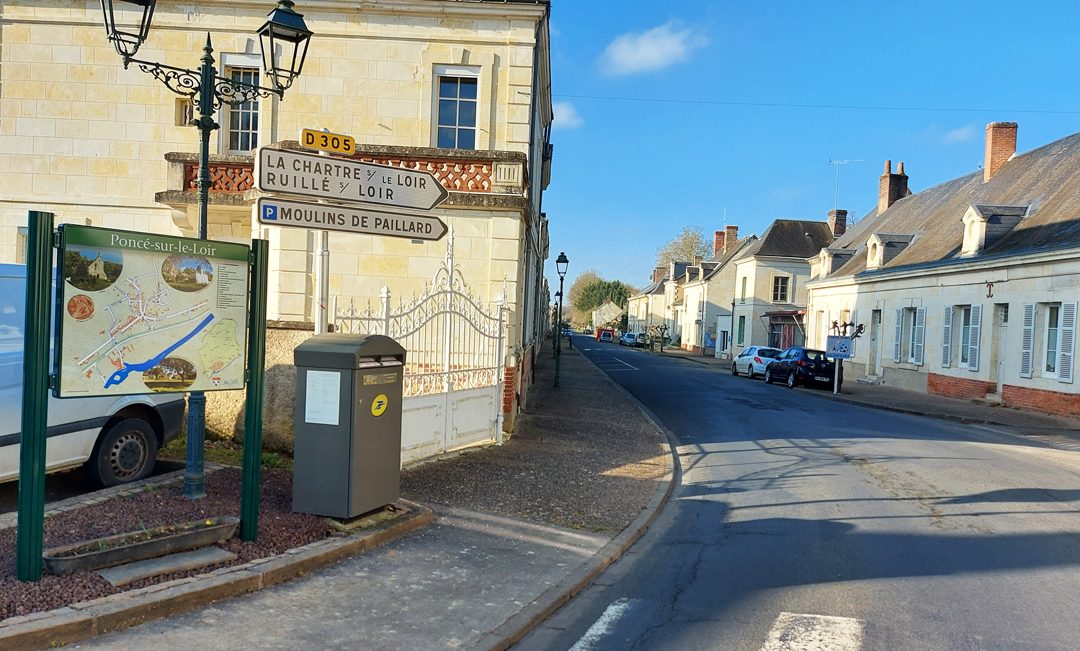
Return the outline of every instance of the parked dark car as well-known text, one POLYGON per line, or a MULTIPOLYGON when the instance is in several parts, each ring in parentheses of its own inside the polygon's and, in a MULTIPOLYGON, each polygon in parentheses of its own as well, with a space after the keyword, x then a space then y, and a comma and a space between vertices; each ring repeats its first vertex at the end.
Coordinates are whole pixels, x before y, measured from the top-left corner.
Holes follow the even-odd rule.
MULTIPOLYGON (((791 347, 780 353, 776 360, 767 365, 765 369, 765 383, 771 383, 778 380, 785 382, 789 388, 793 388, 797 385, 811 386, 816 385, 825 386, 831 389, 833 385, 835 369, 835 361, 827 358, 824 351, 799 347, 791 347)), ((843 375, 841 366, 840 385, 842 387, 843 375)))

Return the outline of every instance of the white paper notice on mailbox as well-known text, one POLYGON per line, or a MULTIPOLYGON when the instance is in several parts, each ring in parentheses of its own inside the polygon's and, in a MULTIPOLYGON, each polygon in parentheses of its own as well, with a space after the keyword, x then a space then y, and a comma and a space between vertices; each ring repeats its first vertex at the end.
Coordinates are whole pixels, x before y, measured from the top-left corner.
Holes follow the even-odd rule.
POLYGON ((338 426, 340 407, 339 402, 341 373, 336 371, 306 370, 306 384, 305 423, 338 426))

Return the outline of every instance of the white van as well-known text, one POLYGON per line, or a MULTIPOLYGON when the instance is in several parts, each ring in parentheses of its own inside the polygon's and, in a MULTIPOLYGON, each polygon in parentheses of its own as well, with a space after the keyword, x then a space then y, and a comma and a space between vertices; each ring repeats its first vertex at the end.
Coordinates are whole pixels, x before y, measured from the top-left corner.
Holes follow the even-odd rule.
MULTIPOLYGON (((137 395, 106 397, 57 399, 49 395, 48 404, 46 467, 49 472, 66 469, 84 464, 91 479, 105 487, 145 478, 153 470, 158 449, 176 437, 180 431, 185 409, 184 394, 137 395)), ((19 472, 19 448, 22 402, 25 283, 25 265, 0 264, 0 482, 17 480, 19 472)))

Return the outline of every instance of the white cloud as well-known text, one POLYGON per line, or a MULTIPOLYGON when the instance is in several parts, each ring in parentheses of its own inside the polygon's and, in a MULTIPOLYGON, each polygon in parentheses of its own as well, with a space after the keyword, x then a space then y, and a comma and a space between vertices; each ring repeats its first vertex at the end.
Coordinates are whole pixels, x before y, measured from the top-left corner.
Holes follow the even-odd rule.
POLYGON ((579 127, 584 123, 583 119, 577 112, 572 103, 565 101, 562 101, 553 103, 554 120, 552 124, 553 128, 560 128, 571 129, 579 127))
POLYGON ((943 137, 944 144, 953 144, 969 142, 974 139, 976 132, 974 127, 970 125, 958 128, 946 132, 943 137))
POLYGON ((690 28, 684 28, 674 21, 669 22, 643 32, 632 32, 620 35, 608 45, 601 57, 601 65, 605 72, 613 76, 617 76, 656 71, 686 60, 692 51, 707 44, 707 38, 690 28))

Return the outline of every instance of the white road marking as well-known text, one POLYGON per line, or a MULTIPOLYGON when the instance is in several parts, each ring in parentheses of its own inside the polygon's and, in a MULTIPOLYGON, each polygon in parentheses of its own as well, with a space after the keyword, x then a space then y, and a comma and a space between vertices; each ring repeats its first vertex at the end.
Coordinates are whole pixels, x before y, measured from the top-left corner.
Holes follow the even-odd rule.
POLYGON ((568 651, 589 651, 608 634, 614 629, 614 625, 642 600, 622 598, 609 605, 601 615, 590 627, 580 639, 568 651))
POLYGON ((778 617, 761 651, 858 651, 862 648, 863 636, 863 622, 857 619, 819 615, 797 614, 783 612, 778 617))

